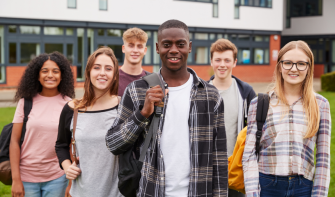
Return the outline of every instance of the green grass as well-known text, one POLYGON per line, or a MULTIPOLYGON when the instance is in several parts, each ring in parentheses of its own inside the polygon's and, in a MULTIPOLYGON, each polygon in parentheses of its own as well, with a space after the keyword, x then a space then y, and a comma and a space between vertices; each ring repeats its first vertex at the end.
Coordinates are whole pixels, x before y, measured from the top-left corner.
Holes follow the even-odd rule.
MULTIPOLYGON (((331 147, 331 158, 331 180, 329 188, 329 195, 327 196, 331 197, 335 196, 335 144, 335 92, 318 92, 322 95, 326 98, 327 98, 330 104, 331 112, 332 124, 331 147)), ((0 108, 0 133, 3 127, 3 126, 11 122, 13 118, 15 111, 15 107, 10 107, 8 108, 0 108)), ((0 181, 0 196, 3 197, 10 197, 11 191, 11 186, 7 186, 3 185, 0 181)))

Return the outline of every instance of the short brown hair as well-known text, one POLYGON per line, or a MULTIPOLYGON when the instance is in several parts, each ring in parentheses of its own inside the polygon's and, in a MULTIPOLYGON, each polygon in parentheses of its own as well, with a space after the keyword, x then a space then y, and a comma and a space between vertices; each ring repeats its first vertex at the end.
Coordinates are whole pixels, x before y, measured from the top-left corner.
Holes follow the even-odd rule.
POLYGON ((226 39, 222 39, 224 38, 220 39, 219 39, 211 45, 210 53, 211 55, 211 60, 213 57, 214 52, 223 52, 229 50, 233 51, 233 57, 235 61, 237 57, 237 52, 238 52, 237 48, 233 43, 226 39))
POLYGON ((124 43, 126 41, 130 42, 129 41, 134 39, 136 40, 140 40, 138 41, 144 42, 146 43, 148 39, 148 37, 147 33, 142 30, 142 29, 135 27, 133 28, 131 28, 127 30, 123 33, 123 39, 124 43))

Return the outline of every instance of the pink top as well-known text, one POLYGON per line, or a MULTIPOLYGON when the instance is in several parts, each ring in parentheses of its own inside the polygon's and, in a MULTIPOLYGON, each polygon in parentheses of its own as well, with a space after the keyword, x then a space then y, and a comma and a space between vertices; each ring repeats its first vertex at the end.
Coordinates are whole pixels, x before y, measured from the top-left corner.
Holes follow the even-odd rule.
MULTIPOLYGON (((55 150, 55 143, 57 139, 59 119, 62 110, 65 104, 71 99, 68 96, 63 98, 61 94, 53 97, 45 97, 38 94, 33 99, 32 109, 28 117, 28 122, 27 122, 25 138, 21 148, 20 169, 21 180, 25 182, 32 182, 36 183, 40 182, 44 182, 56 179, 60 177, 65 173, 60 169, 55 150)), ((13 123, 22 123, 24 118, 24 99, 20 99, 17 106, 13 121, 13 123)))

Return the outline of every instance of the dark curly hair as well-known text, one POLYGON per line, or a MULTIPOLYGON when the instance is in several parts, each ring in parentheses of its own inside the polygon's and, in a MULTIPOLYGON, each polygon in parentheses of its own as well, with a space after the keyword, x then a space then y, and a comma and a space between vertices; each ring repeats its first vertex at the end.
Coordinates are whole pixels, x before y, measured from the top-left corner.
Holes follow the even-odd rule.
POLYGON ((58 86, 58 90, 63 96, 67 96, 73 99, 75 95, 74 88, 74 81, 70 62, 60 52, 54 52, 49 54, 44 53, 39 55, 39 56, 30 61, 20 81, 18 89, 14 98, 16 102, 22 98, 31 99, 38 93, 42 91, 42 86, 39 81, 39 76, 40 70, 45 62, 48 60, 54 61, 58 66, 61 72, 61 76, 62 80, 58 86))

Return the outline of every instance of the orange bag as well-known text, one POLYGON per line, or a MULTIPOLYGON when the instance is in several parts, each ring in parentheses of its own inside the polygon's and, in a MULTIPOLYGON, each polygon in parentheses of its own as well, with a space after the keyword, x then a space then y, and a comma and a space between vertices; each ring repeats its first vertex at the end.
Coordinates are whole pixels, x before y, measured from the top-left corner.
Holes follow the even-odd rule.
POLYGON ((245 144, 246 137, 247 131, 247 127, 244 127, 240 132, 237 138, 233 153, 228 159, 228 182, 229 188, 240 192, 244 194, 245 194, 244 180, 243 171, 242 160, 245 144))

